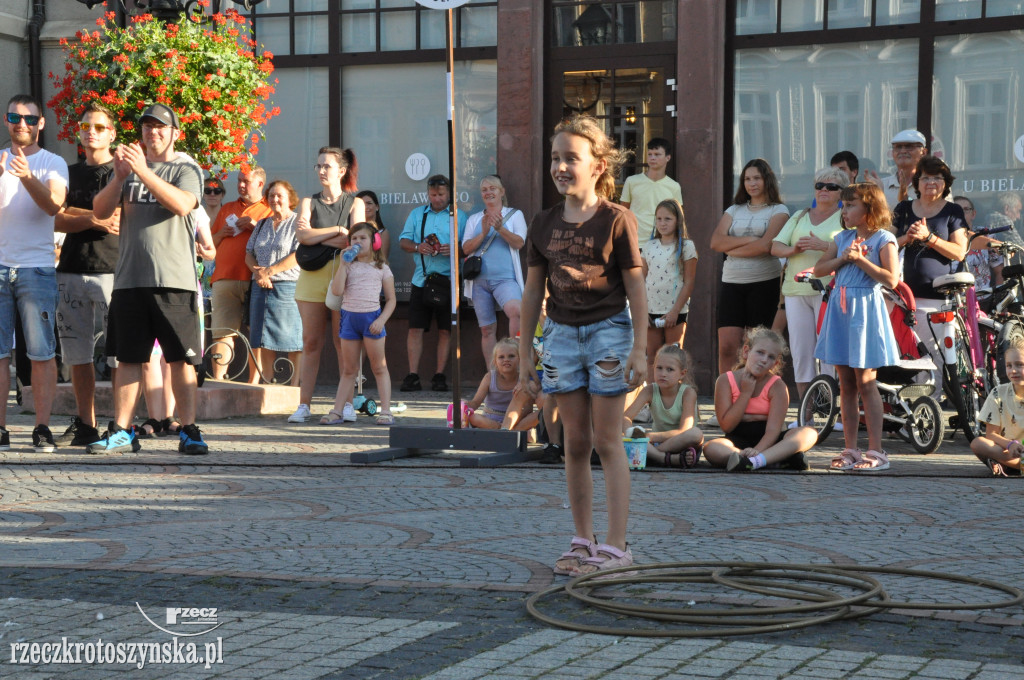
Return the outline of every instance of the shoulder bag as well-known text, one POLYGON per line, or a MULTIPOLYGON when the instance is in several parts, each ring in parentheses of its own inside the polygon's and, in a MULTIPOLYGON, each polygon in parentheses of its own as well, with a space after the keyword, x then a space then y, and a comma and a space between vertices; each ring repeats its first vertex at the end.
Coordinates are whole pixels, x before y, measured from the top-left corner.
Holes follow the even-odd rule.
MULTIPOLYGON (((449 277, 439 273, 427 273, 425 258, 420 254, 422 264, 425 277, 425 281, 423 289, 423 302, 430 307, 448 307, 451 301, 451 281, 449 277)), ((421 224, 421 244, 425 239, 425 225, 428 215, 429 209, 425 207, 421 224)))
MULTIPOLYGON (((298 266, 305 271, 318 271, 331 262, 340 250, 334 247, 320 243, 308 245, 300 244, 296 251, 296 261, 298 266)), ((344 193, 342 200, 341 216, 339 224, 334 226, 341 226, 347 222, 354 202, 353 196, 349 193, 344 193)))
MULTIPOLYGON (((467 280, 472 280, 478 277, 482 271, 482 257, 486 252, 494 239, 499 234, 496 227, 488 238, 482 249, 473 255, 466 258, 463 264, 462 273, 463 278, 467 280)), ((502 219, 501 226, 504 226, 511 217, 518 211, 513 209, 502 219)))

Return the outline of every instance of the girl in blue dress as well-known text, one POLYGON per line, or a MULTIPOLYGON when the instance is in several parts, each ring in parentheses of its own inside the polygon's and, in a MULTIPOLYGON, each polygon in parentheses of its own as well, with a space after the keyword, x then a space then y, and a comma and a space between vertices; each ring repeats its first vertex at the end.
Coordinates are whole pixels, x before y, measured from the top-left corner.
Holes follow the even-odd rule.
POLYGON ((882 190, 869 182, 847 186, 842 193, 842 220, 843 228, 815 266, 813 274, 819 277, 835 272, 835 286, 828 304, 815 351, 815 357, 836 367, 840 385, 841 414, 846 449, 830 463, 833 470, 881 471, 889 468, 889 461, 881 446, 882 426, 882 403, 875 380, 877 368, 897 364, 899 354, 881 290, 881 286, 894 287, 898 282, 898 254, 895 236, 888 230, 891 222, 890 212, 882 190), (859 413, 858 398, 862 399, 870 448, 862 453, 857 447, 859 413))

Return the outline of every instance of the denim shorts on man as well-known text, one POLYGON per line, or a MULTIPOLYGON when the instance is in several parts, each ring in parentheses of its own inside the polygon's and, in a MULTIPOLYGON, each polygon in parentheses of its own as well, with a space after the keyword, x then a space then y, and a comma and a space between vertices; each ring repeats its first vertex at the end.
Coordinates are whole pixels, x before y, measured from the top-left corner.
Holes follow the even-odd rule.
POLYGON ((574 326, 560 324, 548 318, 545 322, 543 330, 543 354, 541 360, 543 371, 542 388, 545 393, 567 393, 586 388, 589 394, 600 396, 618 396, 629 391, 625 376, 625 366, 633 345, 633 327, 628 307, 608 318, 590 325, 574 326), (600 366, 600 362, 613 362, 610 368, 600 366))
POLYGON ((46 361, 55 357, 56 353, 55 325, 57 297, 56 271, 54 267, 37 267, 15 268, 0 266, 0 329, 5 329, 0 334, 0 359, 10 357, 13 346, 15 307, 21 315, 27 357, 33 361, 46 361))

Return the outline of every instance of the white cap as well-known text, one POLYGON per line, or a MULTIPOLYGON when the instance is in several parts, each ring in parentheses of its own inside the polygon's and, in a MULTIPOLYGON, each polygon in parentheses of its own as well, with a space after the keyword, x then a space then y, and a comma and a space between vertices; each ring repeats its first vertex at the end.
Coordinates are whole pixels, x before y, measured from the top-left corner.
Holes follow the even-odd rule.
POLYGON ((920 132, 915 129, 906 129, 898 133, 892 138, 891 143, 918 143, 925 147, 927 143, 925 136, 920 132))

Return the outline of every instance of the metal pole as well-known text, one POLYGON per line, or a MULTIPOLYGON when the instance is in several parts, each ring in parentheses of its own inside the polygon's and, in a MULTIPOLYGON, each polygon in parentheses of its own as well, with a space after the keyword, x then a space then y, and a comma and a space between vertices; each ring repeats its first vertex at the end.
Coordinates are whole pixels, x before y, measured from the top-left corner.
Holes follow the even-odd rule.
POLYGON ((447 100, 448 114, 447 119, 448 137, 449 175, 451 183, 449 210, 450 216, 450 254, 452 290, 451 309, 450 362, 452 369, 452 399, 453 429, 461 429, 460 370, 460 361, 461 357, 459 316, 461 296, 459 257, 460 247, 458 225, 457 190, 455 151, 454 112, 453 51, 453 10, 449 7, 446 11, 446 44, 447 100))

